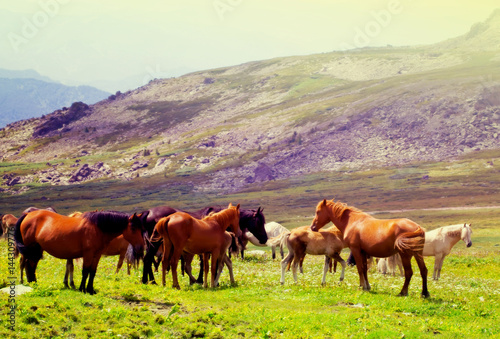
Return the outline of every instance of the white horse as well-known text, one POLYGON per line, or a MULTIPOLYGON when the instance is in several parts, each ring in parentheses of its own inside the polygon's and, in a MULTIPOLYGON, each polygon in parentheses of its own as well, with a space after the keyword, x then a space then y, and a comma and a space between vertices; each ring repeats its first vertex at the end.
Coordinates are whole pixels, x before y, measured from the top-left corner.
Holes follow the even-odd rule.
POLYGON ((261 244, 258 240, 252 233, 248 232, 245 233, 245 236, 253 245, 262 247, 266 246, 270 246, 272 250, 272 258, 275 259, 276 255, 276 247, 279 246, 280 248, 280 253, 283 260, 284 256, 283 247, 285 243, 281 241, 283 236, 291 232, 286 228, 280 224, 276 222, 270 222, 265 224, 265 230, 268 236, 268 239, 274 238, 280 236, 280 240, 272 242, 266 242, 266 244, 261 244))
POLYGON ((440 273, 444 259, 451 251, 452 247, 460 240, 463 240, 467 247, 472 246, 471 236, 472 232, 471 228, 471 224, 466 225, 466 224, 461 224, 446 226, 430 231, 426 232, 425 237, 425 242, 423 252, 423 256, 435 256, 435 260, 433 276, 433 280, 438 280, 440 276, 440 273))

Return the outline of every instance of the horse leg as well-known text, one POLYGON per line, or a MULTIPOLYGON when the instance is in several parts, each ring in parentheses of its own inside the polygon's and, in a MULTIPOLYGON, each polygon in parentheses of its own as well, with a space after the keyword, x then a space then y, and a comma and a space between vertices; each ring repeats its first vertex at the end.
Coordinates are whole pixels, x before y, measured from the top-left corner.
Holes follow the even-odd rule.
POLYGON ((276 246, 272 246, 272 259, 275 260, 276 256, 276 246))
POLYGON ((327 256, 325 256, 324 269, 322 281, 322 283, 320 284, 325 285, 326 283, 326 276, 330 266, 331 262, 331 258, 327 256))
POLYGON ((444 255, 442 255, 441 253, 435 255, 435 260, 433 274, 433 279, 437 281, 439 278, 440 272, 444 259, 444 255))
POLYGON ((192 261, 195 255, 185 252, 184 251, 183 256, 185 260, 184 263, 185 267, 185 271, 188 276, 190 281, 190 285, 196 283, 196 279, 192 274, 192 261))
POLYGON ((82 278, 81 283, 79 289, 79 291, 85 293, 86 291, 86 285, 88 276, 90 271, 90 267, 85 267, 85 263, 82 269, 82 278))
POLYGON ((148 284, 146 283, 151 282, 151 284, 156 284, 154 277, 154 274, 152 269, 152 265, 154 261, 155 256, 158 251, 159 247, 163 244, 159 240, 158 242, 152 243, 149 245, 145 255, 143 259, 143 272, 142 283, 144 284, 148 284))
MULTIPOLYGON (((229 271, 231 285, 235 285, 235 281, 234 279, 232 263, 231 259, 227 256, 225 256, 224 261, 224 262, 228 268, 228 272, 229 271)), ((221 270, 222 272, 222 267, 221 270)))
POLYGON ((72 289, 76 289, 74 282, 73 276, 74 274, 74 263, 72 259, 68 259, 67 266, 67 270, 69 267, 69 280, 70 286, 72 289))
POLYGON ((400 296, 407 296, 408 294, 408 287, 413 274, 412 268, 411 265, 411 255, 406 253, 400 253, 403 265, 405 276, 405 281, 402 289, 399 295, 400 296))
POLYGON ((125 253, 120 253, 119 258, 119 262, 118 260, 117 267, 115 273, 115 274, 119 274, 118 273, 120 270, 123 264, 124 259, 125 255, 125 253))
POLYGON ((284 256, 284 253, 283 246, 280 244, 279 248, 280 246, 280 252, 282 260, 283 260, 284 256))
POLYGON ((439 265, 437 273, 437 279, 435 280, 439 280, 440 276, 440 274, 444 261, 444 260, 446 256, 447 255, 443 254, 439 263, 439 265))
POLYGON ((19 262, 20 266, 20 280, 22 285, 23 283, 23 276, 25 269, 26 271, 26 277, 28 276, 27 269, 26 265, 27 261, 23 255, 21 253, 19 262))
MULTIPOLYGON (((182 254, 182 247, 179 251, 179 249, 174 247, 173 253, 170 259, 170 265, 172 270, 173 288, 180 289, 180 286, 178 281, 177 270, 178 263, 182 254)), ((165 275, 165 266, 163 269, 163 278, 165 275)))
POLYGON ((421 295, 425 298, 430 297, 430 295, 427 288, 427 277, 428 271, 425 264, 422 254, 416 254, 414 255, 418 265, 422 279, 422 291, 421 295))
MULTIPOLYGON (((208 287, 208 280, 209 262, 210 254, 205 253, 204 255, 203 253, 203 258, 204 274, 204 278, 203 287, 206 288, 208 287)), ((212 257, 212 263, 214 259, 212 257)))
MULTIPOLYGON (((200 260, 199 266, 200 266, 198 278, 196 279, 196 283, 201 284, 205 283, 204 282, 203 278, 205 270, 204 260, 204 256, 203 255, 199 255, 199 262, 200 260)), ((206 277, 205 280, 206 282, 206 277)))
POLYGON ((212 254, 211 263, 211 288, 215 288, 216 287, 215 280, 220 259, 219 257, 219 253, 216 251, 215 250, 212 254))
POLYGON ((298 281, 297 276, 297 269, 300 264, 303 260, 305 256, 305 253, 301 251, 298 251, 296 250, 292 264, 292 270, 294 281, 296 282, 298 281))
POLYGON ((72 259, 67 259, 65 274, 63 282, 65 287, 68 288, 69 288, 68 282, 69 274, 69 266, 71 261, 72 263, 72 259))
POLYGON ((338 261, 341 264, 342 268, 341 274, 340 277, 340 281, 343 281, 344 279, 344 277, 345 269, 347 265, 345 261, 342 258, 339 253, 334 253, 332 257, 335 261, 335 266, 338 261))
POLYGON ((94 288, 94 280, 96 273, 97 268, 101 255, 101 253, 97 253, 99 254, 95 254, 93 258, 92 263, 89 269, 89 280, 85 291, 91 295, 93 295, 97 293, 94 288))
POLYGON ((360 280, 360 287, 361 287, 366 291, 370 291, 371 287, 368 282, 367 275, 367 261, 366 254, 362 253, 361 250, 357 249, 351 249, 351 253, 356 263, 356 268, 357 266, 358 273, 360 280))
POLYGON ((293 260, 294 256, 293 251, 289 250, 289 252, 287 256, 281 262, 282 271, 280 283, 283 285, 285 281, 285 274, 288 264, 293 260))

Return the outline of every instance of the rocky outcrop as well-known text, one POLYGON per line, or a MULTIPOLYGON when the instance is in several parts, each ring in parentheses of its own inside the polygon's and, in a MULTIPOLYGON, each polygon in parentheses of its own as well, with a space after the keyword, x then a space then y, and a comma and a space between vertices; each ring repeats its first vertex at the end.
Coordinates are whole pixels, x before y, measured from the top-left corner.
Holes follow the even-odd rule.
POLYGON ((107 176, 111 174, 109 167, 102 162, 99 162, 91 166, 88 164, 83 165, 71 175, 68 181, 70 183, 74 183, 86 181, 101 178, 107 176))

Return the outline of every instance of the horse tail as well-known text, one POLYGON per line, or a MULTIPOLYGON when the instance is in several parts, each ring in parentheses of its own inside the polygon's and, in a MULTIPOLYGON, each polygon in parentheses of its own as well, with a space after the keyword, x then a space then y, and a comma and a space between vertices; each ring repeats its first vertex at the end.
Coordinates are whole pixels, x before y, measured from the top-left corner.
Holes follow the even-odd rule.
POLYGON ((237 254, 239 251, 238 239, 236 236, 233 232, 228 232, 231 236, 231 243, 229 248, 229 252, 232 254, 237 254))
POLYGON ((126 252, 125 257, 128 263, 132 264, 134 267, 138 267, 140 261, 143 257, 143 253, 136 253, 134 250, 133 246, 130 244, 129 244, 126 252))
POLYGON ((14 237, 16 248, 14 255, 17 257, 19 253, 23 255, 25 259, 30 260, 37 262, 43 257, 43 251, 40 245, 37 243, 30 245, 29 247, 24 244, 24 242, 21 231, 21 225, 24 220, 28 214, 23 214, 16 223, 14 231, 14 237))
POLYGON ((415 231, 407 232, 400 234, 396 239, 395 243, 395 247, 399 252, 422 253, 424 247, 425 239, 425 232, 423 228, 417 225, 419 227, 415 231))
MULTIPOLYGON (((167 216, 160 219, 156 224, 153 232, 150 238, 151 242, 158 242, 162 241, 165 243, 171 243, 168 233, 168 224, 170 220, 170 216, 167 216)), ((162 264, 165 265, 166 263, 166 272, 170 272, 170 259, 173 254, 173 246, 170 246, 170 250, 167 256, 167 261, 162 264)), ((181 261, 181 268, 183 271, 184 267, 181 261)))
POLYGON ((163 235, 167 235, 168 237, 168 223, 170 219, 170 217, 169 216, 161 218, 158 222, 157 222, 155 226, 152 234, 150 238, 151 243, 152 242, 158 242, 162 240, 163 239, 163 235))
POLYGON ((266 243, 267 246, 284 246, 286 245, 286 241, 291 232, 287 229, 284 230, 284 231, 277 236, 275 237, 269 238, 267 242, 266 243))
POLYGON ((14 231, 14 237, 15 243, 16 245, 14 254, 16 259, 20 253, 24 255, 26 251, 26 247, 25 247, 21 232, 20 227, 27 214, 23 214, 18 220, 16 223, 14 231))

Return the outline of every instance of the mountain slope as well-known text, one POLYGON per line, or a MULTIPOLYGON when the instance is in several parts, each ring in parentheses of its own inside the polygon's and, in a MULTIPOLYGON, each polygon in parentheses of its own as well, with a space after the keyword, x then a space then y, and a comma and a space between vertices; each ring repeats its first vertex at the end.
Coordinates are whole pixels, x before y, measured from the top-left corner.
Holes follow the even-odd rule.
POLYGON ((318 172, 355 169, 420 161, 439 161, 477 150, 498 148, 500 128, 500 78, 493 76, 500 73, 500 48, 493 43, 482 49, 469 49, 486 41, 495 41, 500 34, 498 10, 484 24, 487 28, 461 37, 426 47, 367 49, 307 56, 279 58, 190 74, 178 78, 156 80, 136 90, 115 96, 90 106, 77 104, 39 119, 15 123, 0 131, 0 151, 4 162, 22 163, 31 162, 42 164, 57 161, 57 165, 41 165, 37 170, 10 172, 4 179, 5 185, 39 182, 66 184, 101 178, 129 178, 159 174, 173 178, 180 175, 201 175, 206 177, 205 184, 197 189, 235 191, 245 186, 269 180, 282 179, 318 172))
MULTIPOLYGON (((72 87, 53 82, 49 82, 50 79, 43 80, 28 78, 30 76, 35 76, 39 74, 33 71, 19 72, 8 72, 4 70, 0 72, 0 128, 12 122, 39 116, 49 113, 64 106, 68 106, 75 101, 82 101, 90 103, 94 103, 108 97, 109 93, 87 86, 72 87), (23 76, 23 78, 10 78, 10 76, 23 76)), ((44 79, 45 77, 38 76, 38 78, 44 79)))

